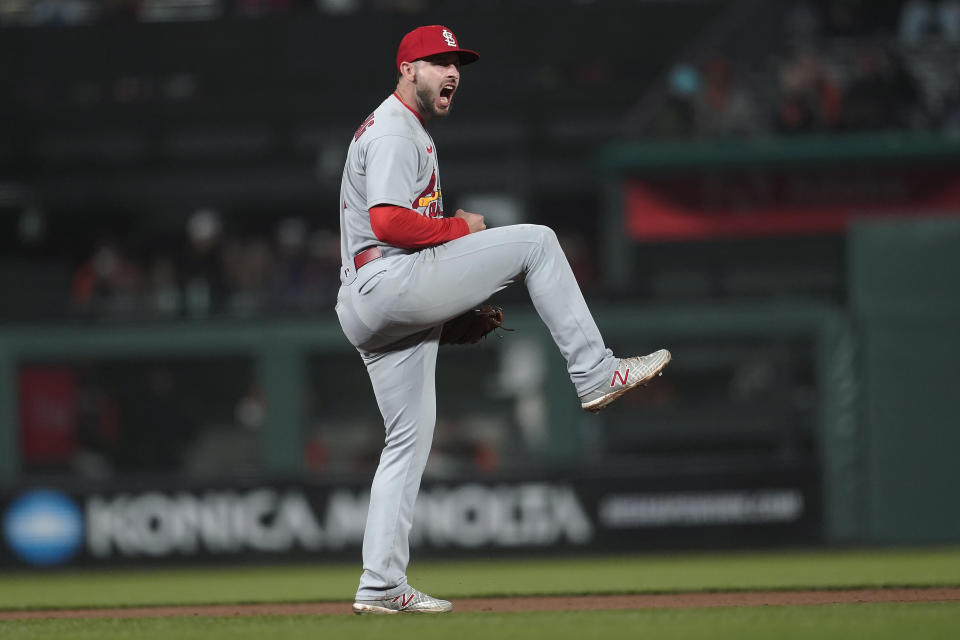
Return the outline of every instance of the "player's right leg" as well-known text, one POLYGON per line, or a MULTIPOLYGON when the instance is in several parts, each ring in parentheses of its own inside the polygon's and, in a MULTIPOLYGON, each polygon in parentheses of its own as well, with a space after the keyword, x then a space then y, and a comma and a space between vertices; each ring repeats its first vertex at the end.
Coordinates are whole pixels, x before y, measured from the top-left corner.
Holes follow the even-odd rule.
POLYGON ((513 282, 524 282, 534 305, 566 361, 569 375, 579 395, 585 397, 614 383, 615 390, 619 391, 619 376, 625 375, 625 369, 638 370, 632 363, 627 366, 607 348, 554 232, 546 226, 522 224, 484 230, 392 261, 377 285, 360 294, 354 291, 349 300, 355 313, 374 332, 381 335, 416 330, 444 322, 475 306, 513 282))
POLYGON ((364 348, 377 348, 398 337, 440 324, 481 303, 513 282, 525 282, 535 307, 547 326, 566 360, 571 379, 580 394, 588 393, 612 376, 618 361, 606 347, 553 231, 544 226, 523 224, 485 230, 406 256, 395 256, 364 265, 350 289, 342 288, 338 309, 345 332, 354 331, 351 342, 364 348))
POLYGON ((479 304, 512 283, 524 281, 534 305, 566 361, 569 375, 586 410, 595 411, 629 390, 646 383, 669 363, 669 354, 663 351, 638 359, 619 359, 606 347, 554 232, 546 226, 522 224, 490 229, 405 256, 394 256, 365 266, 366 274, 358 273, 358 281, 348 289, 342 288, 338 309, 344 329, 354 344, 376 348, 405 335, 438 325, 479 304))
POLYGON ((363 543, 363 571, 354 606, 356 613, 443 612, 453 607, 449 602, 433 598, 414 589, 407 583, 406 570, 409 560, 409 534, 413 520, 414 506, 431 446, 436 416, 435 369, 440 328, 436 327, 410 338, 386 351, 362 353, 385 425, 385 443, 372 485, 363 543))

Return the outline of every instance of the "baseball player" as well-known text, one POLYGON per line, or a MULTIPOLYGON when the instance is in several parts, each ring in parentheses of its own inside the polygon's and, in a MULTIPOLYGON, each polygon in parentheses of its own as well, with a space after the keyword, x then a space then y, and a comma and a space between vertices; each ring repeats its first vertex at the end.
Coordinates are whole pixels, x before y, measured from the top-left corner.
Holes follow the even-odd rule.
POLYGON ((513 282, 524 282, 535 307, 565 359, 583 409, 596 412, 626 392, 647 383, 667 366, 671 354, 663 349, 646 356, 618 359, 605 345, 554 232, 546 226, 523 224, 487 229, 482 215, 460 210, 445 218, 437 149, 427 127, 431 120, 448 116, 460 82, 460 68, 479 59, 477 52, 460 47, 453 31, 439 24, 416 28, 404 36, 396 53, 397 87, 358 127, 349 146, 342 179, 339 207, 342 257, 341 283, 336 309, 344 334, 362 355, 385 426, 385 444, 373 482, 363 544, 363 571, 353 607, 355 613, 450 612, 452 604, 421 592, 407 584, 408 538, 421 477, 430 451, 436 415, 435 367, 442 324, 475 307, 513 282))

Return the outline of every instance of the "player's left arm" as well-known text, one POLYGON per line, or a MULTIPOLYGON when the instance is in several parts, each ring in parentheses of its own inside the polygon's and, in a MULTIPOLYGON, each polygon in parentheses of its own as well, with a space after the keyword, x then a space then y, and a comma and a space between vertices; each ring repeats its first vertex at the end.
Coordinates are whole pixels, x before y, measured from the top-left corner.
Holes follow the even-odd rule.
POLYGON ((378 205, 369 209, 371 227, 378 240, 390 245, 407 249, 418 249, 437 245, 469 234, 471 230, 468 220, 462 217, 438 218, 428 218, 411 209, 393 205, 378 205))
POLYGON ((453 218, 433 218, 422 215, 410 207, 410 194, 418 192, 417 177, 428 165, 429 160, 423 155, 420 147, 407 137, 396 135, 385 135, 367 140, 364 157, 367 196, 371 227, 378 240, 390 245, 408 249, 418 249, 441 244, 479 230, 482 225, 482 216, 460 212, 453 218))

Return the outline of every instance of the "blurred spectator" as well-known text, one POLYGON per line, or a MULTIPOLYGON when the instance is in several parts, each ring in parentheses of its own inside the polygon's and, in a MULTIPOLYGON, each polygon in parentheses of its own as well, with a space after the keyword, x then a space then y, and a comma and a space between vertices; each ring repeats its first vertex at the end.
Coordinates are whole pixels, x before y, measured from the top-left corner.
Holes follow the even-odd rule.
POLYGON ((276 230, 276 260, 273 276, 272 294, 281 309, 291 309, 299 306, 301 296, 309 284, 310 275, 310 262, 307 250, 307 226, 301 218, 289 218, 282 221, 276 230))
POLYGON ((581 233, 574 231, 558 232, 558 239, 581 289, 588 292, 595 286, 597 279, 597 271, 594 258, 588 243, 581 233))
POLYGON ((97 16, 97 6, 88 0, 35 0, 31 5, 28 17, 28 23, 38 25, 74 25, 87 23, 93 21, 97 16))
POLYGON ((842 99, 839 87, 816 51, 810 48, 803 48, 784 62, 779 71, 779 98, 776 119, 776 129, 782 133, 802 133, 835 128, 839 125, 842 115, 842 99))
POLYGON ((136 300, 140 282, 140 275, 136 266, 124 256, 119 247, 111 240, 101 240, 91 257, 80 265, 74 274, 71 293, 72 301, 75 308, 83 312, 102 313, 122 313, 136 308, 136 300))
POLYGON ((105 21, 128 21, 135 20, 138 13, 141 0, 100 0, 103 8, 103 17, 105 21))
POLYGON ((78 25, 92 22, 98 18, 101 10, 101 4, 95 0, 0 0, 0 25, 26 25, 30 26, 53 25, 78 25))
POLYGON ((751 136, 760 132, 763 126, 752 92, 737 80, 732 63, 724 57, 714 56, 703 66, 702 83, 696 104, 696 120, 699 132, 709 135, 729 136, 734 135, 751 136))
POLYGON ((954 65, 947 87, 937 108, 937 121, 939 125, 944 131, 955 135, 960 133, 960 65, 954 65))
POLYGON ((18 238, 25 247, 41 245, 47 233, 47 219, 44 210, 40 207, 33 203, 25 205, 20 214, 18 221, 18 238))
POLYGON ((219 213, 211 209, 200 209, 189 218, 187 225, 188 244, 180 260, 179 271, 185 309, 190 316, 205 316, 221 310, 225 301, 226 291, 224 268, 221 253, 221 222, 219 213))
POLYGON ((785 10, 784 25, 788 42, 795 45, 807 44, 815 40, 821 31, 820 18, 816 8, 810 1, 799 0, 791 3, 785 10))
POLYGON ((874 19, 876 13, 876 0, 827 0, 823 6, 827 31, 836 35, 872 35, 877 25, 874 19))
POLYGON ((916 45, 925 42, 933 32, 935 23, 933 3, 929 0, 908 0, 901 8, 898 29, 901 42, 907 45, 916 45))
POLYGON ((429 4, 428 0, 373 0, 373 6, 375 11, 383 13, 403 13, 408 14, 421 13, 427 10, 429 4))
POLYGON ((166 255, 161 255, 154 258, 147 272, 146 304, 148 311, 163 316, 173 317, 179 315, 183 307, 183 294, 178 283, 176 269, 173 259, 166 255))
POLYGON ((905 45, 912 47, 920 47, 938 39, 954 44, 960 42, 960 0, 941 0, 935 4, 930 0, 908 0, 901 9, 898 25, 899 40, 905 45))
POLYGON ((252 382, 248 386, 243 395, 238 401, 234 409, 234 417, 237 424, 248 431, 259 431, 265 423, 267 410, 267 401, 266 394, 258 384, 252 382))
POLYGON ((340 284, 341 250, 339 232, 326 229, 321 229, 312 233, 309 240, 310 267, 308 272, 309 276, 304 292, 306 305, 312 309, 321 308, 328 309, 336 299, 340 284))
POLYGON ((944 39, 949 43, 953 45, 960 44, 960 0, 941 0, 938 13, 938 21, 940 29, 944 39))
POLYGON ((121 450, 116 463, 120 468, 136 472, 177 470, 181 467, 182 457, 191 438, 199 429, 192 417, 181 411, 182 402, 175 384, 176 376, 167 367, 155 366, 149 369, 143 379, 131 383, 124 391, 127 397, 122 417, 122 421, 126 428, 121 434, 120 443, 121 450))
POLYGON ((276 259, 272 275, 275 309, 303 312, 327 307, 334 302, 339 285, 340 249, 339 234, 329 230, 320 230, 310 233, 301 218, 288 218, 279 224, 276 234, 276 259))
POLYGON ((138 19, 144 22, 167 22, 213 20, 220 17, 223 13, 224 0, 139 0, 137 15, 138 19))
POLYGON ((687 137, 695 134, 695 101, 700 89, 701 79, 699 70, 691 64, 679 64, 671 70, 669 78, 666 105, 656 125, 658 132, 667 137, 687 137))
POLYGON ((231 239, 225 245, 223 255, 224 274, 229 294, 229 311, 233 314, 250 315, 262 310, 267 302, 267 291, 271 281, 274 258, 269 243, 264 239, 256 237, 247 240, 231 239))
POLYGON ((355 13, 361 9, 361 0, 315 0, 315 4, 321 13, 339 15, 343 15, 355 13))
POLYGON ((852 130, 877 130, 908 127, 912 114, 919 104, 919 92, 914 80, 897 58, 890 55, 879 46, 865 45, 857 51, 854 61, 854 75, 847 89, 844 119, 845 128, 852 130))
POLYGON ((288 11, 293 4, 293 0, 235 0, 235 10, 239 15, 250 18, 255 18, 272 14, 288 11))
POLYGON ((466 418, 455 418, 448 415, 438 415, 436 432, 433 449, 425 471, 426 476, 434 478, 452 477, 466 469, 479 473, 493 473, 501 466, 501 440, 503 436, 503 428, 495 418, 476 414, 466 418))
POLYGON ((77 420, 78 452, 72 465, 80 475, 98 477, 109 475, 112 471, 120 440, 121 428, 120 409, 116 401, 99 378, 96 367, 80 366, 77 371, 77 420))
POLYGON ((24 22, 24 17, 27 13, 29 5, 29 0, 0 0, 0 25, 12 25, 24 22))

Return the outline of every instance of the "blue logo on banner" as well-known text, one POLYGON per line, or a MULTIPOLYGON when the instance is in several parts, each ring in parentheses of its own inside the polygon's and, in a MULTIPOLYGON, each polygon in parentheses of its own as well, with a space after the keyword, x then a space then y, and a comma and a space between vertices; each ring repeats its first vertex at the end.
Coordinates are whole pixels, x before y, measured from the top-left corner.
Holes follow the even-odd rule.
POLYGON ((7 544, 21 559, 31 564, 48 566, 66 562, 77 552, 83 541, 83 517, 75 502, 61 492, 50 490, 33 490, 18 497, 8 508, 4 516, 3 529, 7 544))

